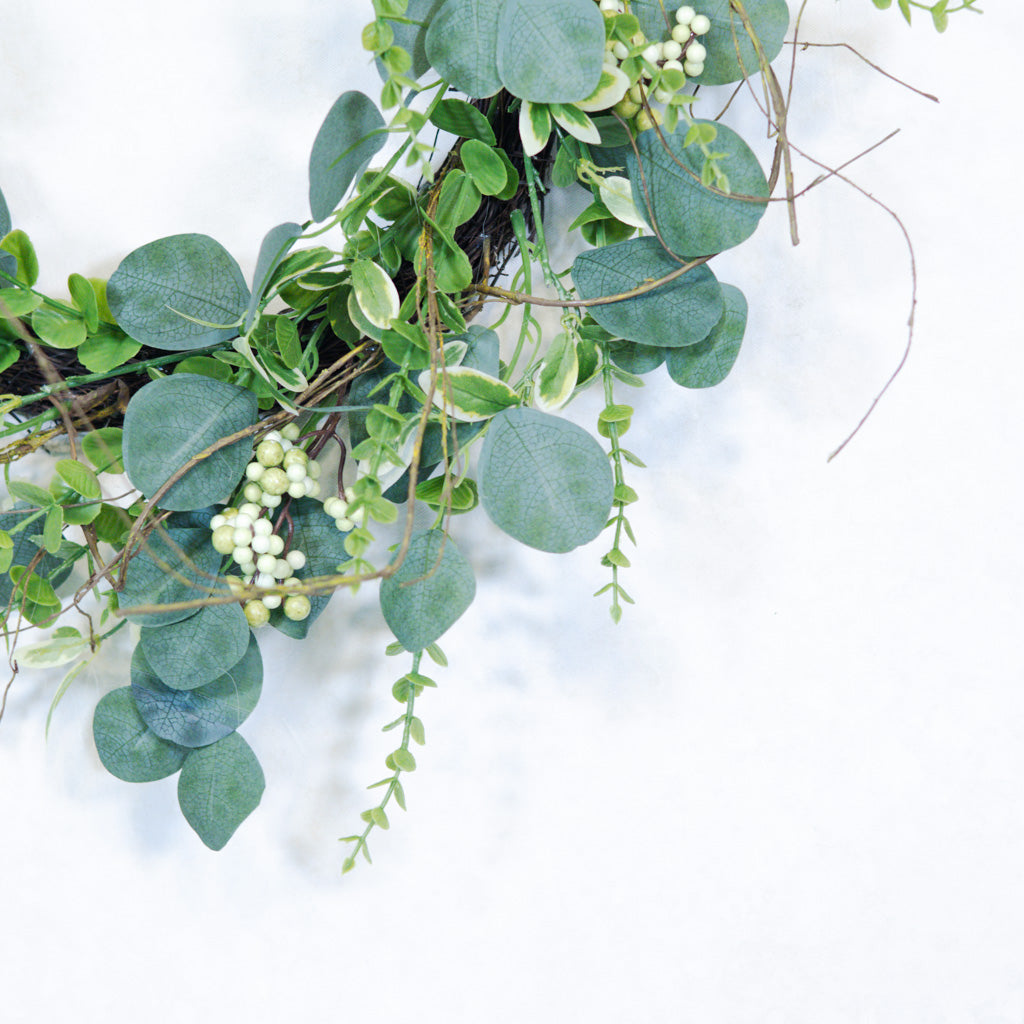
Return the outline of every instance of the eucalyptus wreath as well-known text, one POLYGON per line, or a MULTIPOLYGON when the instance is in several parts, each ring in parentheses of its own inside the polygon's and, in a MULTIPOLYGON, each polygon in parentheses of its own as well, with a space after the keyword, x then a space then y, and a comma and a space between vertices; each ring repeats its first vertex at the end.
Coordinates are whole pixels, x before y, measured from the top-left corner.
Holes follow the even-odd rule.
MULTIPOLYGON (((388 725, 399 737, 342 867, 348 871, 397 803, 426 736, 417 703, 446 657, 437 643, 475 598, 474 570, 457 545, 458 518, 480 507, 499 529, 532 549, 562 553, 599 540, 612 620, 633 600, 623 587, 639 456, 623 445, 635 408, 623 398, 661 365, 681 388, 711 388, 731 373, 747 327, 748 305, 739 286, 719 282, 710 265, 716 255, 749 239, 772 201, 788 202, 797 240, 786 93, 773 70, 792 20, 785 0, 699 0, 676 8, 650 0, 373 0, 373 18, 361 35, 381 77, 379 101, 357 90, 342 94, 326 114, 309 157, 309 218, 267 231, 250 281, 221 244, 203 234, 178 234, 147 243, 127 255, 107 281, 72 273, 66 299, 40 292, 36 251, 0 196, 0 452, 10 507, 0 514, 0 608, 11 668, 69 664, 49 712, 104 641, 130 622, 138 626, 128 684, 101 697, 92 720, 98 758, 116 778, 139 784, 177 774, 180 811, 205 845, 218 851, 259 803, 266 783, 256 754, 238 731, 259 700, 264 676, 257 634, 268 627, 302 641, 334 593, 376 583, 381 614, 395 638, 386 654, 408 657, 392 689, 402 712, 388 725), (730 84, 761 109, 776 145, 767 173, 739 133, 700 107, 701 87, 730 84), (591 200, 569 227, 587 246, 567 269, 553 267, 542 217, 547 192, 584 188, 591 200), (63 438, 48 487, 11 475, 11 464, 63 438), (574 398, 595 387, 605 400, 591 431, 563 415, 574 398), (557 330, 542 327, 541 307, 558 310, 557 330), (85 629, 64 617, 73 608, 85 613, 85 629), (38 643, 20 642, 29 630, 47 630, 38 643)), ((954 7, 898 1, 905 18, 925 7, 941 31, 954 7)))

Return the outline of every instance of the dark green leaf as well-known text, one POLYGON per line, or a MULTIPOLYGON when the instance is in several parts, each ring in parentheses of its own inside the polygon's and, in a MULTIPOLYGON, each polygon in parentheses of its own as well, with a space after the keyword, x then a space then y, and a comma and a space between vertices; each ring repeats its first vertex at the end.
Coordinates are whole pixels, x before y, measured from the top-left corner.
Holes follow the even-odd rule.
POLYGON ((265 779, 257 758, 247 743, 236 731, 212 744, 193 750, 186 757, 178 782, 178 799, 183 815, 207 847, 214 850, 222 849, 243 821, 259 805, 265 786, 265 779))
POLYGON ((80 436, 80 442, 83 452, 98 472, 124 473, 121 461, 123 432, 121 428, 113 427, 101 427, 80 436))
POLYGON ((479 457, 478 483, 481 501, 489 517, 505 532, 531 547, 550 552, 566 552, 595 538, 605 526, 612 503, 613 476, 606 454, 594 437, 579 427, 556 416, 527 408, 516 408, 499 413, 491 423, 479 457))
POLYGON ((440 530, 430 530, 414 534, 403 562, 394 575, 382 581, 380 589, 380 606, 385 619, 395 636, 408 651, 417 652, 434 642, 449 629, 470 605, 475 594, 475 581, 471 566, 452 541, 440 530))
POLYGON ((497 143, 494 131, 483 112, 462 99, 442 99, 434 109, 430 119, 435 126, 454 135, 464 138, 478 140, 492 147, 497 143))
POLYGON ((162 739, 150 730, 143 719, 127 686, 107 693, 97 705, 93 720, 93 733, 98 755, 108 771, 119 779, 130 782, 150 782, 170 776, 181 767, 189 753, 188 749, 162 739))
POLYGON ((466 170, 481 193, 485 195, 494 196, 503 191, 507 183, 507 177, 504 163, 494 150, 486 144, 475 139, 468 139, 460 148, 460 157, 466 170))
POLYGON ((122 365, 135 356, 141 348, 141 343, 129 337, 112 324, 109 329, 102 329, 89 337, 79 345, 76 351, 76 357, 87 369, 94 373, 103 373, 122 365))
POLYGON ((16 277, 20 283, 31 286, 35 284, 38 278, 39 270, 37 257, 31 241, 26 233, 19 229, 7 231, 0 241, 0 250, 10 254, 17 262, 16 277))
POLYGON ((178 351, 204 347, 237 336, 238 328, 230 326, 209 327, 205 324, 231 325, 240 321, 250 298, 241 270, 226 249, 209 236, 198 234, 179 234, 154 241, 135 250, 124 258, 108 282, 107 299, 119 326, 136 341, 160 349, 178 351))
POLYGON ((97 297, 90 281, 82 275, 73 273, 68 277, 68 289, 75 306, 80 310, 85 320, 89 333, 95 333, 99 328, 100 318, 97 297))

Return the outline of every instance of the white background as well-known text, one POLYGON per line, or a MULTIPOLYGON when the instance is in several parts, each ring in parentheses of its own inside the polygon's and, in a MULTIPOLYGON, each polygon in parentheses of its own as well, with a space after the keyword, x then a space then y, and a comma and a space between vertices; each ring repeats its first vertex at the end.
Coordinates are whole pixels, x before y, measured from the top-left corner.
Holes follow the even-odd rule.
MULTIPOLYGON (((859 437, 831 464, 825 463, 901 357, 910 297, 908 253, 893 219, 835 180, 801 201, 801 246, 789 246, 783 207, 772 209, 752 242, 720 262, 719 276, 743 287, 752 306, 746 346, 729 381, 708 393, 682 391, 660 371, 649 377, 628 442, 650 467, 632 474, 639 548, 623 581, 638 602, 613 629, 602 597, 601 541, 565 557, 524 551, 481 519, 460 536, 478 571, 478 600, 443 642, 452 664, 419 704, 429 740, 406 787, 410 809, 371 845, 376 862, 340 879, 341 835, 354 831, 390 744, 378 727, 399 712, 388 690, 405 665, 381 655, 387 639, 371 592, 336 597, 306 644, 268 637, 264 697, 244 730, 269 779, 263 804, 219 855, 205 850, 177 813, 173 780, 133 788, 99 767, 88 727, 97 698, 126 681, 126 645, 112 646, 66 697, 44 742, 43 723, 58 675, 24 673, 13 684, 0 734, 0 999, 5 1022, 224 1019, 230 1021, 649 1022, 897 1024, 1024 1021, 1024 691, 1022 687, 1019 385, 1024 369, 1019 322, 1019 114, 1013 83, 1024 9, 990 0, 985 16, 956 15, 944 37, 861 0, 811 0, 802 36, 820 42, 846 40, 891 72, 942 98, 941 106, 916 97, 836 48, 801 53, 791 120, 793 142, 827 163, 842 163, 898 127, 897 138, 849 169, 856 181, 898 212, 915 242, 920 292, 915 347, 906 368, 859 437)), ((169 7, 114 0, 0 2, 0 180, 16 223, 36 241, 46 286, 58 290, 69 272, 108 274, 128 250, 163 235, 192 230, 218 237, 249 270, 267 227, 307 216, 305 164, 318 124, 340 91, 377 88, 357 42, 370 5, 359 0, 182 0, 169 7)), ((818 171, 798 160, 802 183, 818 171)))

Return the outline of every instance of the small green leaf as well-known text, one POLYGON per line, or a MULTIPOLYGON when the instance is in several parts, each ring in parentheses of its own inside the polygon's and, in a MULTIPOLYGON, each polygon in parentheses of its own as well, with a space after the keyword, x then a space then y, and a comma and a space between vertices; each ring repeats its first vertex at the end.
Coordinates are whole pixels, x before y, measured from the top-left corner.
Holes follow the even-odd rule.
POLYGON ((46 509, 54 504, 54 497, 50 492, 39 486, 25 481, 9 480, 7 485, 9 492, 16 500, 24 502, 34 508, 46 509))
POLYGON ((493 129, 485 116, 480 110, 463 100, 451 98, 441 100, 432 112, 430 119, 435 126, 454 135, 465 138, 478 140, 492 147, 496 145, 496 138, 493 129))
POLYGON ((121 459, 123 429, 115 427, 102 427, 90 431, 79 438, 83 452, 98 472, 124 473, 124 469, 121 459))
MULTIPOLYGON (((509 385, 497 378, 470 367, 457 366, 448 370, 439 379, 433 395, 434 406, 446 408, 455 419, 466 422, 472 422, 488 419, 504 409, 519 405, 521 399, 509 385)), ((426 392, 429 388, 430 372, 425 370, 419 377, 419 386, 426 392)))
POLYGON ((80 345, 87 337, 86 323, 80 318, 73 317, 49 308, 41 308, 33 312, 30 319, 33 331, 46 344, 57 349, 72 349, 80 345))
POLYGON ((507 176, 504 163, 494 150, 486 144, 476 139, 471 139, 464 142, 460 150, 460 158, 466 170, 481 193, 494 196, 503 191, 507 183, 507 176))
POLYGON ((16 287, 0 288, 0 319, 7 319, 26 316, 41 306, 43 301, 43 297, 16 287))
POLYGON ((369 260, 356 260, 350 268, 353 295, 360 310, 369 322, 380 329, 386 329, 399 314, 400 301, 396 286, 390 277, 381 267, 369 260))
POLYGON ((38 261, 33 245, 27 234, 22 229, 15 229, 8 232, 0 242, 0 250, 9 253, 16 259, 18 267, 16 275, 18 281, 29 287, 33 286, 38 279, 39 270, 38 261))
POLYGON ((63 538, 64 518, 64 509, 59 505, 53 505, 48 510, 44 520, 43 537, 43 546, 49 555, 55 555, 59 552, 63 538))
POLYGON ((87 338, 76 350, 77 359, 92 373, 103 373, 122 365, 135 356, 141 350, 141 344, 133 339, 128 337, 117 328, 112 326, 110 330, 101 330, 87 338))
POLYGON ((59 477, 74 491, 87 499, 99 499, 101 495, 101 488, 95 473, 85 465, 72 459, 61 459, 56 464, 55 469, 59 477))
POLYGON ((416 762, 414 757, 411 752, 403 748, 399 748, 392 752, 391 757, 396 768, 401 770, 410 772, 415 770, 416 766, 416 762))
POLYGON ((83 315, 87 327, 90 334, 97 332, 99 328, 100 319, 98 303, 96 294, 90 281, 80 274, 74 273, 68 277, 68 289, 73 302, 83 315))
POLYGON ((552 341, 541 365, 534 397, 535 406, 543 411, 554 412, 564 406, 571 396, 577 384, 579 369, 576 344, 566 332, 559 332, 552 341))

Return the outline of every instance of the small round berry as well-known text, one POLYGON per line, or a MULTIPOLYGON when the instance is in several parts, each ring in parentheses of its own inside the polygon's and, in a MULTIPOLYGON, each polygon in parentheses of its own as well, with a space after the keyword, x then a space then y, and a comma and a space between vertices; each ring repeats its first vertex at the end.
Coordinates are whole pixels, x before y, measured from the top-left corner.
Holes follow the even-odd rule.
POLYGON ((655 101, 662 103, 668 103, 674 94, 674 92, 664 88, 656 88, 653 93, 655 101))
POLYGON ((642 54, 643 58, 651 64, 655 64, 659 62, 662 56, 660 44, 654 43, 645 48, 642 54))
POLYGON ((270 611, 262 600, 256 599, 245 602, 244 609, 245 616, 250 627, 254 628, 258 628, 267 624, 270 618, 270 611))
POLYGON ((687 62, 698 63, 702 63, 706 60, 707 54, 706 48, 701 43, 693 42, 686 48, 685 59, 687 62))
POLYGON ((248 464, 245 471, 246 478, 251 481, 257 481, 263 473, 265 468, 259 461, 253 461, 248 464))
POLYGON ((352 520, 345 516, 335 518, 335 522, 336 528, 341 532, 345 533, 349 532, 354 528, 355 524, 352 520))
POLYGON ((310 461, 308 467, 309 476, 315 480, 319 480, 321 473, 321 466, 316 461, 310 461))
POLYGON ((600 10, 612 13, 618 13, 618 0, 600 0, 599 5, 600 10))
POLYGON ((235 546, 232 551, 232 558, 238 565, 242 567, 253 564, 254 559, 252 549, 247 546, 235 546))
POLYGON ((273 532, 273 525, 269 519, 261 517, 254 522, 252 528, 255 536, 269 537, 273 532))
POLYGON ((301 430, 299 424, 293 421, 284 426, 280 432, 283 439, 293 442, 300 438, 301 430))
POLYGON ((267 470, 261 479, 260 484, 265 494, 280 496, 284 494, 287 490, 290 482, 284 470, 276 467, 267 470))
POLYGON ((297 499, 305 497, 306 493, 305 482, 290 482, 287 491, 290 497, 297 499))
POLYGON ((690 24, 691 31, 697 35, 704 35, 711 29, 711 23, 709 18, 702 14, 697 14, 692 20, 690 24))
POLYGON ((253 539, 253 534, 251 528, 247 527, 240 527, 236 526, 233 530, 232 534, 233 544, 234 547, 249 547, 253 539))
POLYGON ((283 553, 284 547, 284 538, 275 535, 268 538, 269 542, 269 553, 275 556, 279 556, 283 553))
POLYGON ((227 523, 226 517, 222 514, 215 514, 210 521, 210 526, 211 530, 216 530, 227 523))
POLYGON ((292 569, 296 571, 300 570, 306 566, 306 557, 304 553, 294 548, 286 554, 285 560, 292 569))
POLYGON ((671 32, 672 39, 680 44, 685 46, 691 37, 691 33, 688 25, 676 25, 671 32))
POLYGON ((656 110, 651 111, 641 110, 637 116, 636 122, 636 126, 639 131, 644 131, 662 123, 662 118, 660 113, 656 110))
POLYGON ((273 440, 268 437, 259 443, 256 449, 256 459, 265 467, 272 467, 280 465, 284 456, 284 449, 279 440, 273 440))
POLYGON ((234 528, 228 524, 222 524, 215 529, 212 534, 211 542, 215 550, 222 555, 227 555, 232 553, 235 547, 233 540, 234 528))
POLYGON ((702 74, 704 69, 704 64, 700 62, 685 61, 683 65, 684 72, 688 77, 695 78, 702 74))
POLYGON ((626 59, 629 55, 629 48, 623 43, 620 41, 615 43, 612 49, 614 56, 620 60, 626 59))
POLYGON ((294 464, 284 466, 286 475, 290 482, 304 482, 307 475, 306 465, 294 464))
POLYGON ((262 489, 259 483, 254 482, 250 482, 243 488, 243 494, 249 502, 257 502, 262 494, 262 489))
POLYGON ((344 514, 345 508, 345 503, 338 496, 330 496, 324 501, 323 505, 325 513, 333 518, 344 514))
POLYGON ((252 525, 262 514, 262 509, 258 503, 253 502, 243 504, 239 510, 239 514, 248 517, 251 521, 248 525, 252 525))
POLYGON ((682 45, 674 39, 670 39, 662 44, 662 51, 666 60, 676 60, 682 55, 682 45))
POLYGON ((286 452, 282 463, 285 469, 293 465, 299 465, 305 468, 308 464, 309 460, 307 454, 300 448, 291 448, 286 452))
POLYGON ((273 575, 277 560, 274 555, 267 553, 259 556, 256 562, 256 566, 258 573, 265 574, 273 577, 273 575))
POLYGON ((677 9, 676 14, 676 21, 681 25, 690 25, 693 19, 696 15, 696 12, 692 6, 684 5, 677 9))
POLYGON ((277 559, 273 573, 276 579, 283 580, 290 578, 295 572, 285 558, 277 559))
POLYGON ((274 610, 281 606, 282 600, 282 596, 275 594, 267 594, 260 599, 268 610, 274 610))
POLYGON ((612 107, 612 110, 620 116, 625 119, 631 118, 641 109, 641 105, 633 100, 629 96, 625 96, 612 107))
POLYGON ((319 495, 320 487, 319 483, 311 477, 307 477, 304 483, 305 491, 306 496, 315 497, 319 495))
POLYGON ((258 587, 271 587, 276 585, 276 581, 272 575, 268 573, 263 573, 257 572, 252 581, 253 584, 258 587))
POLYGON ((665 62, 663 66, 663 70, 676 70, 680 72, 684 72, 684 66, 682 62, 673 59, 665 62))
POLYGON ((284 613, 287 618, 293 621, 301 621, 307 618, 311 611, 311 603, 308 597, 302 594, 293 594, 285 598, 284 603, 284 613))
POLYGON ((251 544, 253 552, 260 556, 269 553, 270 544, 270 540, 269 536, 260 534, 253 537, 251 544))
POLYGON ((264 494, 261 500, 264 506, 269 509, 278 507, 281 503, 282 499, 280 495, 273 495, 265 493, 264 494))

